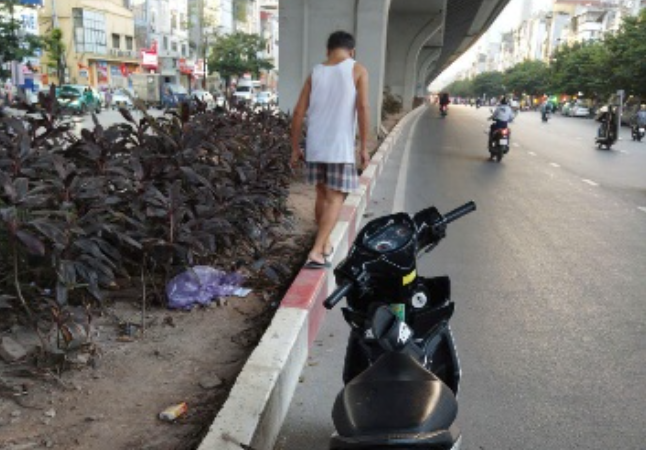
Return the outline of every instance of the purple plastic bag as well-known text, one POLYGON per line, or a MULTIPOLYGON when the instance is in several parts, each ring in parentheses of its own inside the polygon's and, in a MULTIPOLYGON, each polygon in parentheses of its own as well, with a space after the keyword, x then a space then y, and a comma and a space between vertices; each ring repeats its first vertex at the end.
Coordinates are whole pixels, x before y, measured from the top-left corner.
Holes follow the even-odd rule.
POLYGON ((171 309, 178 309, 189 310, 198 305, 208 305, 214 300, 218 298, 231 295, 242 283, 244 279, 239 273, 227 273, 208 266, 195 266, 173 278, 166 286, 166 292, 168 299, 168 307, 171 309))

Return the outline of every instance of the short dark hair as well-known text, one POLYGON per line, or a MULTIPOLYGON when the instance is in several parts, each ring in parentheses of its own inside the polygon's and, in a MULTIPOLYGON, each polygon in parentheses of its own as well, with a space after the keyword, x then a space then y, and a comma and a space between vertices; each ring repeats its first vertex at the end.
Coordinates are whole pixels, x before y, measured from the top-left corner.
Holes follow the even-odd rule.
POLYGON ((344 31, 336 31, 329 36, 327 43, 327 47, 328 51, 333 51, 333 50, 341 48, 349 50, 354 50, 356 45, 355 39, 352 34, 348 33, 344 31))

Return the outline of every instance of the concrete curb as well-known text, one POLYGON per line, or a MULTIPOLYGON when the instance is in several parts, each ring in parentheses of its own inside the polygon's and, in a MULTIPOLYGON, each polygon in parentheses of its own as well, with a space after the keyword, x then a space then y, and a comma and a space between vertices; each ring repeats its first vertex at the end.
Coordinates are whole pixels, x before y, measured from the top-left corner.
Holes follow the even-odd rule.
MULTIPOLYGON (((246 363, 221 411, 215 419, 198 450, 238 450, 245 448, 252 450, 272 450, 286 416, 310 347, 320 328, 326 311, 321 303, 336 286, 332 270, 324 271, 302 270, 291 285, 263 338, 246 363)), ((346 198, 339 221, 333 231, 331 239, 336 250, 332 258, 333 267, 343 259, 356 236, 364 212, 372 195, 375 184, 406 124, 418 116, 425 108, 419 107, 404 117, 382 143, 360 179, 361 188, 346 198)))

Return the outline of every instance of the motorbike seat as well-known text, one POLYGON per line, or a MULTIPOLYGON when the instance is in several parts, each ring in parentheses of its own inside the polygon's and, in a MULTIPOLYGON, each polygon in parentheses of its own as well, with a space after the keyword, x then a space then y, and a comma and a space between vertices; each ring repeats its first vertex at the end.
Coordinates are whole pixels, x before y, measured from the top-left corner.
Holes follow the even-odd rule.
POLYGON ((387 433, 406 434, 439 432, 450 428, 457 415, 457 402, 451 390, 438 378, 411 356, 401 353, 392 352, 384 354, 370 367, 347 384, 337 397, 332 414, 334 423, 339 436, 353 438, 387 433))

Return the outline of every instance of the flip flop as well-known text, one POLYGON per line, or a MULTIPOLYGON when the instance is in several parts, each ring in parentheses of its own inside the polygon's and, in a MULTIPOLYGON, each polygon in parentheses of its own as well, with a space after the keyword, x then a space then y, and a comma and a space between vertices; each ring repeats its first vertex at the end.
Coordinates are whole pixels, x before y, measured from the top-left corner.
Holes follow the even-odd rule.
POLYGON ((335 249, 333 245, 332 245, 330 250, 329 253, 322 253, 323 257, 327 259, 327 258, 331 257, 334 253, 335 249))
POLYGON ((332 267, 330 263, 326 261, 323 263, 318 262, 310 259, 309 258, 303 267, 306 269, 311 269, 318 270, 328 268, 332 267))

